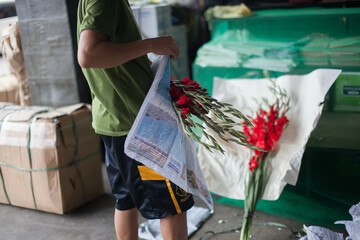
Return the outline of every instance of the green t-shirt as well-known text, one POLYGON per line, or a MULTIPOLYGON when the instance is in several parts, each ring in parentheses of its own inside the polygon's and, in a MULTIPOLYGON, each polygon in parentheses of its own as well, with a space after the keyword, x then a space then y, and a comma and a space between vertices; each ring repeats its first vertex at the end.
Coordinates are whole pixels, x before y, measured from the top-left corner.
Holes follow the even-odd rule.
MULTIPOLYGON (((97 133, 104 135, 115 136, 121 136, 128 133, 132 125, 144 99, 151 85, 153 79, 153 75, 150 68, 147 56, 146 55, 113 68, 101 69, 88 68, 82 70, 88 82, 91 91, 92 99, 92 103, 93 127, 97 133)), ((80 0, 78 10, 77 37, 79 38, 81 31, 86 30, 92 30, 99 32, 108 36, 110 42, 117 43, 125 43, 142 39, 127 0, 80 0)))

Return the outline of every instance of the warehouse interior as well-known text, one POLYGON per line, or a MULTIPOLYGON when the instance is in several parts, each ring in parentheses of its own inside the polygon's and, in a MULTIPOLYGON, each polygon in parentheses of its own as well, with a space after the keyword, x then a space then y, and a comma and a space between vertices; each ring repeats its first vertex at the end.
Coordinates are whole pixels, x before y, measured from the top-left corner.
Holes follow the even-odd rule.
MULTIPOLYGON (((295 153, 291 153, 284 166, 279 175, 278 193, 257 202, 251 239, 315 239, 305 227, 316 226, 342 235, 339 239, 360 239, 360 216, 354 217, 349 210, 360 202, 360 90, 360 0, 128 0, 135 20, 143 39, 171 35, 181 50, 177 60, 170 60, 170 77, 180 80, 188 77, 205 88, 210 95, 235 105, 244 101, 235 86, 243 86, 244 95, 249 82, 267 78, 280 79, 289 76, 300 76, 297 81, 305 78, 320 69, 336 75, 335 79, 307 85, 302 89, 289 86, 288 94, 295 94, 290 106, 300 110, 292 116, 299 116, 313 105, 314 112, 309 112, 307 127, 297 126, 297 136, 306 131, 295 153), (334 223, 343 220, 353 223, 352 234, 346 224, 334 223), (321 94, 314 96, 318 83, 321 88, 321 94)), ((113 218, 115 200, 112 195, 105 168, 104 145, 92 127, 92 94, 77 59, 77 15, 79 0, 0 0, 0 174, 0 239, 116 239, 113 218)), ((197 146, 201 167, 214 203, 214 211, 210 211, 207 206, 199 197, 195 197, 195 205, 207 213, 198 221, 188 239, 239 239, 245 206, 243 195, 231 191, 236 185, 240 170, 236 169, 239 165, 218 160, 208 163, 206 154, 197 146), (219 176, 211 168, 219 163, 219 176)), ((280 143, 283 147, 297 137, 287 137, 280 143)), ((149 53, 148 58, 153 61, 157 56, 149 53)), ((147 223, 146 219, 140 216, 139 223, 147 223)))

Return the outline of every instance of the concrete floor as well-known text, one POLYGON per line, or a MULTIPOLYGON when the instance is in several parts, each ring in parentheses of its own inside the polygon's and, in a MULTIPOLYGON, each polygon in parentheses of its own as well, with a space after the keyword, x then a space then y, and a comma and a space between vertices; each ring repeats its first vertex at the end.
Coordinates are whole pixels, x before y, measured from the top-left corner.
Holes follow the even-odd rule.
MULTIPOLYGON (((70 213, 63 215, 59 215, 16 207, 7 205, 0 204, 0 240, 66 240, 116 240, 113 224, 114 200, 111 194, 104 167, 103 165, 105 194, 93 201, 85 205, 70 213)), ((212 239, 225 240, 239 239, 240 232, 234 232, 219 234, 214 236, 210 233, 205 234, 205 232, 212 231, 217 232, 235 229, 240 226, 242 219, 243 209, 236 207, 215 203, 215 210, 213 216, 189 239, 193 240, 197 239, 208 240, 212 239)), ((289 229, 282 229, 270 226, 253 226, 253 235, 252 239, 269 240, 276 240, 299 239, 293 235, 289 229)), ((254 223, 275 222, 287 225, 294 231, 300 231, 304 223, 258 211, 254 215, 254 223)), ((200 200, 196 199, 196 206, 206 207, 200 200)), ((146 220, 139 216, 139 223, 146 220)))

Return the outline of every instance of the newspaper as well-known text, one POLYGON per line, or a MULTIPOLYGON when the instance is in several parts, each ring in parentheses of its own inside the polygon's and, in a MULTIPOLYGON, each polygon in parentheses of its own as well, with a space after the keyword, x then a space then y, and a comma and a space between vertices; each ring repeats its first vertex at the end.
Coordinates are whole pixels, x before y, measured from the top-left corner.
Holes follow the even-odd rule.
POLYGON ((200 197, 207 205, 213 211, 213 202, 199 165, 194 141, 185 135, 178 117, 171 103, 171 99, 169 91, 170 87, 170 64, 168 56, 159 56, 151 66, 155 76, 153 83, 144 101, 125 142, 125 153, 130 157, 138 161, 152 169, 186 191, 200 197))

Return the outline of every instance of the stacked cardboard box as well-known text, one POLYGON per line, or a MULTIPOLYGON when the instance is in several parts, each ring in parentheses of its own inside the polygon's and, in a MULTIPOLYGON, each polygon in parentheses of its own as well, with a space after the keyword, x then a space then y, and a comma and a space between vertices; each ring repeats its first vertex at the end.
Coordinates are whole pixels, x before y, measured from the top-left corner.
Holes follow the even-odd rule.
MULTIPOLYGON (((171 17, 171 9, 169 4, 162 3, 158 4, 138 5, 131 6, 132 11, 135 19, 142 34, 143 38, 150 38, 162 36, 167 35, 171 35, 175 39, 180 51, 177 61, 171 61, 171 77, 177 79, 181 79, 189 76, 189 69, 188 58, 187 49, 188 51, 187 42, 187 30, 185 25, 172 26, 171 17)), ((149 54, 150 60, 154 60, 153 54, 149 54)))
POLYGON ((74 54, 71 38, 67 5, 64 0, 53 0, 49 1, 37 0, 27 1, 29 0, 16 0, 16 10, 19 20, 19 25, 23 54, 25 62, 26 71, 29 83, 29 88, 31 96, 31 101, 32 105, 55 106, 69 105, 79 102, 79 95, 76 77, 75 65, 73 59, 74 54))
POLYGON ((360 41, 360 37, 354 37, 337 39, 331 38, 323 34, 313 34, 308 37, 311 41, 301 48, 300 52, 303 59, 305 65, 311 66, 315 66, 324 67, 330 66, 338 68, 345 67, 356 67, 360 65, 360 47, 359 49, 360 41))
POLYGON ((189 77, 189 69, 188 56, 187 35, 187 30, 185 25, 176 25, 178 26, 173 26, 170 28, 169 35, 170 35, 175 39, 180 51, 178 58, 176 61, 171 61, 171 77, 177 79, 182 79, 186 77, 189 77))
POLYGON ((17 206, 61 214, 70 211, 95 198, 103 193, 103 189, 101 173, 101 159, 99 137, 94 132, 91 126, 91 111, 87 105, 79 104, 55 109, 35 106, 29 107, 1 104, 0 109, 0 202, 17 206))
POLYGON ((137 5, 131 7, 134 17, 144 38, 151 38, 165 35, 169 33, 169 29, 171 26, 171 10, 168 4, 161 3, 161 4, 137 5))

